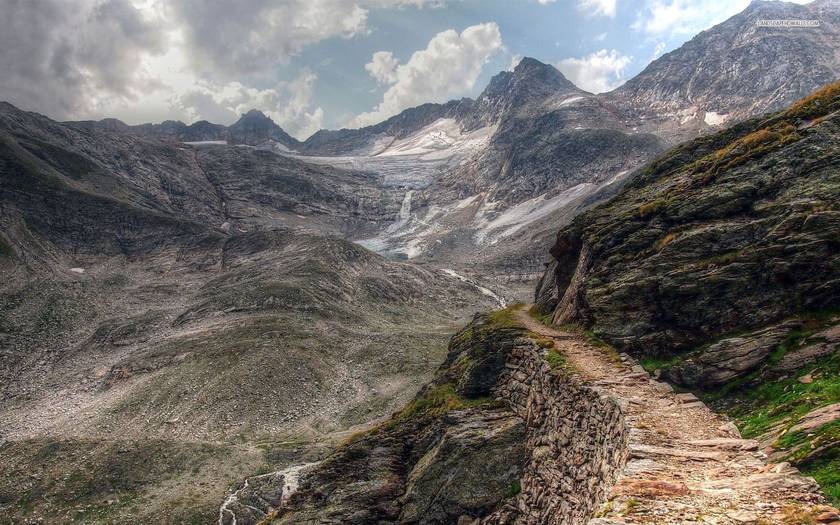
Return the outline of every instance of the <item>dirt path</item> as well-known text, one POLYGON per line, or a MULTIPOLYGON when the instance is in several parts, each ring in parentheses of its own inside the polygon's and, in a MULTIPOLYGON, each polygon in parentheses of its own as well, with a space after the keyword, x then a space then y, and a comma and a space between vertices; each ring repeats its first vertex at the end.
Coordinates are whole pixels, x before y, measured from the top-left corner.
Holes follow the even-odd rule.
POLYGON ((516 313, 522 324, 536 334, 553 340, 556 350, 563 354, 571 368, 601 391, 617 399, 631 428, 630 456, 622 478, 614 487, 609 501, 590 525, 630 523, 681 524, 777 524, 798 525, 826 523, 840 524, 835 510, 823 505, 824 500, 815 482, 787 464, 767 464, 755 441, 742 439, 733 424, 713 412, 691 394, 676 394, 669 385, 656 381, 630 357, 596 347, 577 334, 562 332, 539 323, 521 309, 516 313))

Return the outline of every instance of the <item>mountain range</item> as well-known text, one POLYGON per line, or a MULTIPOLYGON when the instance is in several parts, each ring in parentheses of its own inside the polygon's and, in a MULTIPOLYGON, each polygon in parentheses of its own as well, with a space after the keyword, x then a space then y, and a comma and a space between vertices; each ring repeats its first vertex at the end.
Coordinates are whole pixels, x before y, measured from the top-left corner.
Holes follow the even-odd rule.
MULTIPOLYGON (((270 508, 226 505, 225 494, 245 478, 264 481, 255 501, 282 500, 287 480, 276 467, 320 461, 334 470, 314 469, 293 505, 317 524, 324 514, 322 487, 353 487, 360 457, 374 465, 357 492, 338 492, 337 516, 416 516, 438 479, 436 458, 458 462, 479 438, 519 459, 487 476, 494 484, 487 497, 472 503, 469 489, 435 510, 444 522, 462 515, 502 516, 497 500, 514 498, 526 451, 518 412, 494 405, 477 383, 509 388, 503 369, 509 353, 544 347, 512 323, 513 310, 476 318, 447 345, 449 335, 480 311, 530 300, 537 280, 535 315, 555 324, 574 323, 682 389, 735 392, 730 399, 707 399, 735 417, 759 418, 769 407, 738 389, 784 379, 796 393, 799 376, 830 377, 834 331, 836 300, 836 88, 797 102, 840 76, 840 14, 829 0, 804 5, 762 1, 652 62, 643 72, 610 93, 594 94, 581 90, 550 65, 528 57, 494 77, 479 97, 413 107, 381 123, 359 129, 323 130, 300 142, 259 111, 251 110, 230 126, 170 121, 131 127, 117 120, 59 122, 0 102, 0 467, 0 511, 16 522, 93 522, 248 523, 270 518, 270 508), (760 27, 758 20, 819 18, 815 28, 760 27), (405 416, 407 403, 432 423, 421 433, 405 416), (382 495, 401 493, 413 503, 396 509, 382 503, 382 495), (779 368, 793 342, 805 349, 779 368), (365 432, 382 428, 387 447, 365 432), (452 417, 446 407, 475 409, 452 417)), ((780 408, 782 416, 753 429, 776 457, 821 466, 832 457, 804 452, 812 443, 796 433, 789 451, 774 441, 820 405, 810 400, 805 412, 780 408)), ((623 432, 610 432, 618 458, 623 432)), ((822 433, 814 448, 835 443, 822 433)), ((471 482, 485 478, 469 468, 471 482)), ((575 399, 592 399, 574 388, 575 399)))
MULTIPOLYGON (((368 230, 349 236, 384 255, 410 258, 454 260, 462 264, 488 266, 503 281, 538 274, 556 225, 619 187, 629 174, 672 145, 756 115, 781 108, 840 76, 840 61, 832 44, 840 35, 840 16, 829 0, 822 0, 805 5, 754 1, 745 11, 689 40, 683 46, 653 61, 646 69, 613 91, 596 95, 580 90, 552 66, 526 57, 512 70, 496 75, 479 97, 413 107, 379 124, 358 129, 321 130, 302 142, 290 138, 272 120, 252 110, 227 129, 201 122, 188 126, 175 122, 119 128, 138 134, 191 142, 224 141, 273 149, 305 162, 373 173, 397 199, 396 209, 406 208, 406 219, 397 214, 391 224, 368 237, 368 230), (806 30, 758 26, 765 19, 820 19, 820 26, 806 30)), ((113 127, 111 120, 91 125, 113 127)))

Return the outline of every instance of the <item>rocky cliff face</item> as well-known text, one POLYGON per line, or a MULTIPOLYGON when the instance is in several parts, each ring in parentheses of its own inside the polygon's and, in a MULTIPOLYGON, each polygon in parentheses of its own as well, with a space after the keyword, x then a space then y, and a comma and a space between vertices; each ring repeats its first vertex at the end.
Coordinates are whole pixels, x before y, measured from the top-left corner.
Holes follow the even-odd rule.
POLYGON ((745 436, 759 439, 765 452, 777 461, 790 461, 818 479, 835 502, 839 493, 835 474, 839 463, 837 395, 840 291, 840 211, 836 205, 840 200, 840 83, 831 84, 778 113, 745 122, 723 132, 675 148, 646 167, 612 200, 583 214, 559 232, 552 253, 554 260, 536 293, 536 301, 558 324, 578 323, 591 329, 596 335, 640 357, 649 370, 682 387, 700 391, 712 404, 734 416, 745 436))
POLYGON ((556 322, 581 322, 618 345, 639 353, 673 352, 690 349, 732 331, 765 326, 802 311, 835 307, 838 296, 836 243, 838 186, 836 154, 840 147, 839 119, 840 89, 835 83, 780 113, 739 125, 726 131, 676 148, 647 167, 611 202, 582 215, 559 233, 552 254, 558 262, 554 275, 560 299, 554 309, 556 322))

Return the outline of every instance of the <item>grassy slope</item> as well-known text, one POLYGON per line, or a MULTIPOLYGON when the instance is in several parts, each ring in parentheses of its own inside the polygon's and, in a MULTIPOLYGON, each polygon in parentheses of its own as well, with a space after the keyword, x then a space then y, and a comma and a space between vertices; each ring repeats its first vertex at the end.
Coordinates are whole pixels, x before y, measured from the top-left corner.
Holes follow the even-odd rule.
MULTIPOLYGON (((774 431, 784 431, 772 445, 777 450, 784 451, 784 459, 796 464, 805 474, 813 476, 820 484, 828 497, 835 504, 840 504, 840 422, 829 423, 810 432, 788 432, 805 414, 819 407, 840 402, 840 353, 836 352, 779 379, 762 377, 766 367, 745 378, 739 379, 721 388, 719 392, 705 396, 708 402, 724 411, 735 421, 745 438, 757 438, 774 431), (806 384, 798 380, 809 373, 814 380, 806 384), (824 448, 824 452, 809 458, 811 451, 824 448)), ((786 353, 799 345, 812 341, 811 335, 830 324, 833 316, 830 311, 806 317, 803 330, 793 334, 773 352, 767 366, 777 363, 786 353)))

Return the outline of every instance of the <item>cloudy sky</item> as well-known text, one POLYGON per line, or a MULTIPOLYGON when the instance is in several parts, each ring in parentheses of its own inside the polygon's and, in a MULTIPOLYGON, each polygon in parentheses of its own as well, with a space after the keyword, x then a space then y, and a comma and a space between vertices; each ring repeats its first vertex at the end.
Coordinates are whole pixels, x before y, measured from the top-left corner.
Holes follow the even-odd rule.
POLYGON ((750 0, 240 0, 0 0, 0 100, 62 120, 116 117, 132 124, 177 119, 190 123, 202 119, 229 125, 250 108, 262 109, 291 134, 302 139, 321 128, 354 127, 378 122, 414 105, 479 94, 492 75, 509 68, 523 55, 554 64, 579 86, 595 93, 610 90, 643 69, 652 59, 679 46, 696 33, 744 9, 750 0))

